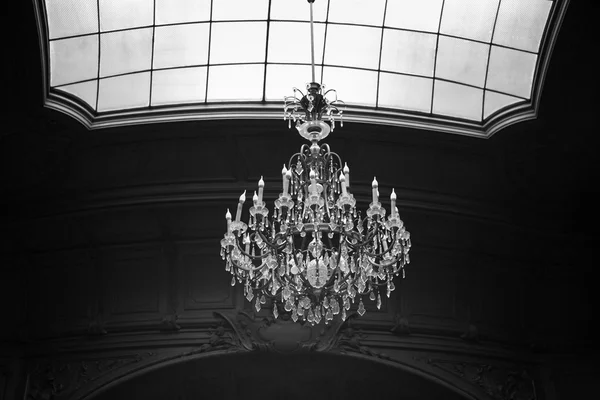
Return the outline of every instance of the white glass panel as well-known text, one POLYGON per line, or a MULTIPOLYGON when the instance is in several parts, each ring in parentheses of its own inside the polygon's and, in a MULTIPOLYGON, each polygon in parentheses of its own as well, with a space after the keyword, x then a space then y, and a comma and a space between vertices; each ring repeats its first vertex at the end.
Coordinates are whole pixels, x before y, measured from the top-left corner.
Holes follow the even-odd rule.
POLYGON ((485 90, 484 107, 484 119, 487 119, 490 115, 503 108, 512 104, 524 101, 523 100, 515 97, 510 96, 489 91, 485 90))
POLYGON ((150 74, 148 71, 143 73, 126 75, 110 78, 101 79, 99 85, 98 112, 114 110, 141 107, 147 107, 149 102, 150 74))
POLYGON ((203 102, 205 98, 207 69, 206 67, 196 67, 192 68, 181 68, 169 70, 154 71, 152 79, 152 105, 158 105, 197 102, 203 102))
POLYGON ((481 41, 490 42, 497 11, 499 0, 445 0, 440 32, 447 34, 481 41))
POLYGON ((414 30, 433 32, 438 32, 442 4, 443 0, 388 0, 387 6, 387 10, 385 18, 385 26, 414 30))
POLYGON ((329 12, 328 21, 334 22, 345 23, 363 24, 368 25, 382 26, 386 0, 329 0, 329 12))
MULTIPOLYGON (((270 26, 268 58, 268 62, 297 63, 302 63, 311 64, 310 26, 310 23, 288 22, 272 22, 270 26), (301 40, 298 38, 306 38, 306 40, 301 40)), ((318 64, 322 63, 325 32, 325 24, 318 23, 314 25, 315 39, 315 63, 318 64)))
POLYGON ((268 0, 214 0, 212 16, 213 21, 218 20, 266 20, 268 16, 268 0))
POLYGON ((472 85, 483 87, 484 85, 486 69, 489 52, 489 45, 484 44, 471 41, 440 36, 436 67, 436 77, 442 78, 472 85))
POLYGON ((69 93, 76 96, 88 104, 91 108, 95 110, 96 105, 97 79, 92 81, 83 82, 75 84, 63 86, 58 89, 69 93))
POLYGON ((208 92, 207 101, 255 101, 262 100, 263 94, 264 70, 264 65, 234 65, 230 66, 211 66, 209 70, 208 92))
POLYGON ((98 36, 94 35, 67 39, 58 40, 50 42, 50 61, 51 65, 50 72, 50 85, 53 86, 90 79, 97 78, 98 74, 98 36))
MULTIPOLYGON (((309 4, 305 1, 275 0, 271 0, 271 10, 270 14, 271 20, 290 20, 303 21, 305 22, 310 21, 310 9, 309 4)), ((324 0, 313 2, 313 17, 314 21, 319 21, 323 22, 326 20, 328 5, 328 1, 324 0)))
POLYGON ((98 23, 97 0, 46 0, 46 5, 49 35, 50 39, 92 33, 98 31, 98 23))
POLYGON ((544 0, 502 0, 494 34, 493 42, 504 46, 513 47, 534 52, 538 52, 540 43, 549 13, 552 6, 552 1, 544 0))
MULTIPOLYGON (((311 81, 311 67, 306 65, 267 65, 267 72, 265 96, 265 100, 270 101, 283 101, 284 97, 293 95, 293 88, 296 87, 304 93, 306 93, 306 84, 311 81)), ((320 82, 321 72, 321 67, 315 67, 316 80, 320 82)))
POLYGON ((327 32, 325 56, 325 64, 358 67, 374 69, 378 68, 382 29, 354 26, 334 25, 330 25, 327 32))
POLYGON ((333 89, 337 91, 338 98, 348 104, 355 104, 375 107, 376 102, 377 72, 345 68, 329 67, 325 67, 323 74, 323 83, 326 87, 326 90, 333 89))
POLYGON ((433 108, 433 113, 443 115, 472 120, 481 121, 482 113, 483 90, 457 84, 436 80, 435 82, 433 108))
POLYGON ((431 109, 432 83, 432 79, 385 73, 382 72, 379 79, 379 97, 378 106, 383 107, 404 109, 429 113, 431 109))
POLYGON ((152 39, 152 28, 147 28, 128 31, 121 31, 103 34, 100 39, 101 45, 101 52, 100 75, 101 77, 150 69, 151 63, 152 39))
POLYGON ((208 47, 209 23, 204 23, 200 24, 194 24, 157 27, 155 30, 153 68, 159 68, 206 64, 208 57, 208 47))
POLYGON ((265 62, 266 34, 266 22, 233 22, 231 23, 213 23, 211 36, 210 59, 210 64, 229 63, 254 62, 265 62))
POLYGON ((381 59, 381 69, 383 70, 427 76, 432 76, 433 73, 437 35, 415 32, 386 29, 384 31, 381 59))
POLYGON ((154 0, 98 0, 100 8, 100 25, 101 31, 106 31, 131 28, 145 26, 149 26, 153 24, 153 14, 154 0))
POLYGON ((206 21, 210 21, 211 0, 156 0, 156 16, 155 21, 157 25, 166 24, 187 22, 206 21))
POLYGON ((515 50, 492 46, 488 76, 486 87, 490 89, 525 98, 530 98, 533 78, 537 57, 536 55, 515 50))

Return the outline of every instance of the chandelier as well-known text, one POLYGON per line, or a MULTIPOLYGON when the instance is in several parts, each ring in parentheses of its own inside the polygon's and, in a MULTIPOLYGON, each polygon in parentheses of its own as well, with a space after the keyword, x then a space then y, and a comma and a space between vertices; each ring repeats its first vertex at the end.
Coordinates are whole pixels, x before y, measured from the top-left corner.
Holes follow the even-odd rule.
POLYGON ((234 221, 228 209, 226 214, 227 230, 221 242, 221 256, 226 263, 225 268, 232 276, 231 285, 243 284, 245 297, 259 311, 269 297, 272 301, 274 318, 278 318, 282 309, 289 313, 294 322, 301 320, 317 325, 322 319, 327 323, 338 315, 345 320, 352 303, 358 300, 357 312, 362 316, 366 312, 363 300, 365 296, 381 308, 381 291, 385 291, 388 298, 395 287, 392 279, 400 274, 405 277, 404 267, 409 264, 410 236, 398 214, 395 190, 390 194, 390 211, 389 216, 380 201, 377 179, 372 181, 372 200, 364 216, 356 207, 356 200, 350 192, 350 170, 337 154, 331 151, 327 144, 319 144, 334 128, 339 117, 341 127, 344 103, 338 99, 334 90, 327 90, 315 80, 314 57, 313 0, 308 0, 310 7, 312 68, 312 82, 308 84, 306 94, 294 87, 294 95, 284 98, 284 120, 293 121, 300 135, 311 142, 304 144, 282 169, 282 192, 275 201, 272 215, 263 200, 265 183, 261 176, 254 194, 247 224, 241 219, 246 198, 246 191, 240 196, 234 221))

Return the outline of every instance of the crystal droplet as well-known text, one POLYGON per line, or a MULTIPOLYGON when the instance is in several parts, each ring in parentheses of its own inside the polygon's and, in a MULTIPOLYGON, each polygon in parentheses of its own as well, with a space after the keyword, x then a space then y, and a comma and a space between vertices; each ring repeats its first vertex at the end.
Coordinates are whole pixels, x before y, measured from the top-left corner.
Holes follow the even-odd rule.
POLYGON ((381 297, 379 293, 377 296, 377 309, 379 310, 381 306, 381 297))
POLYGON ((231 278, 231 286, 235 286, 235 276, 231 278))
POLYGON ((344 309, 346 308, 342 309, 342 313, 341 317, 342 321, 345 321, 347 317, 346 314, 346 309, 344 309))
POLYGON ((255 306, 256 312, 258 312, 262 309, 261 308, 260 300, 257 295, 255 302, 255 306))
POLYGON ((296 322, 297 322, 298 318, 298 314, 296 308, 293 308, 292 311, 292 316, 291 316, 293 321, 296 322))
POLYGON ((375 294, 372 290, 369 296, 370 300, 373 301, 374 301, 376 297, 375 298, 375 294))
POLYGON ((254 294, 252 290, 248 290, 248 292, 246 296, 246 297, 249 303, 253 298, 254 296, 254 294))
POLYGON ((279 315, 278 312, 277 306, 278 305, 274 304, 273 309, 273 314, 275 319, 277 319, 279 315))
POLYGON ((287 312, 291 311, 292 309, 292 305, 290 300, 288 299, 286 302, 284 307, 287 312))
POLYGON ((263 304, 267 303, 266 302, 266 299, 264 295, 262 295, 260 299, 260 303, 263 304))
POLYGON ((363 303, 362 299, 361 297, 359 304, 358 310, 357 310, 361 317, 362 316, 365 314, 366 310, 363 303))

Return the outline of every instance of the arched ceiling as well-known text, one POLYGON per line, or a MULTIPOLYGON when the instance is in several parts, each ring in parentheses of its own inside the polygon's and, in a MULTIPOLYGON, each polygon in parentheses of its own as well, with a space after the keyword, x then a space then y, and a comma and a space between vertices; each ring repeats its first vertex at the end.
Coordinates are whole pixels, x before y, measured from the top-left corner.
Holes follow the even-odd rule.
MULTIPOLYGON (((34 0, 45 67, 46 105, 70 114, 90 128, 156 121, 192 119, 247 118, 282 118, 282 97, 292 94, 293 87, 303 88, 311 79, 309 5, 303 0, 34 0)), ((367 123, 410 126, 487 137, 508 124, 535 117, 546 67, 568 0, 318 0, 314 3, 316 80, 336 92, 348 104, 347 119, 367 123)))

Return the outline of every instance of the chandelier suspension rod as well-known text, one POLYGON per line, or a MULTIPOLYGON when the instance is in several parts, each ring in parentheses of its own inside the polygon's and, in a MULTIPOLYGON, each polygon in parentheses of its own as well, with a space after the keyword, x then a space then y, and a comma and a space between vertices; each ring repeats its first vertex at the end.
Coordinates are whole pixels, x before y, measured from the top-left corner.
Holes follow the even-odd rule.
POLYGON ((308 0, 308 1, 310 5, 310 19, 311 41, 311 58, 312 78, 312 82, 316 82, 315 77, 315 66, 314 45, 314 31, 313 10, 313 6, 314 0, 308 0))

